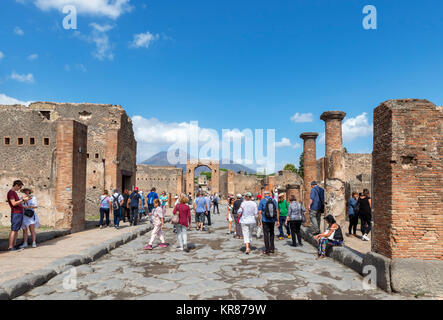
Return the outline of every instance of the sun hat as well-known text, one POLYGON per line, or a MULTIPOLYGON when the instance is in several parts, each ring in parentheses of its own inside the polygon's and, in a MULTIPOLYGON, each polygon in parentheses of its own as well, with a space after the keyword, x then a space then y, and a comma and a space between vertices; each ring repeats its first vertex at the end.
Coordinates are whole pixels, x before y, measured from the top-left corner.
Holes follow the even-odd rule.
POLYGON ((240 194, 241 193, 237 194, 237 198, 241 198, 243 196, 240 194))
POLYGON ((252 197, 252 196, 251 192, 246 192, 245 195, 245 197, 252 197))

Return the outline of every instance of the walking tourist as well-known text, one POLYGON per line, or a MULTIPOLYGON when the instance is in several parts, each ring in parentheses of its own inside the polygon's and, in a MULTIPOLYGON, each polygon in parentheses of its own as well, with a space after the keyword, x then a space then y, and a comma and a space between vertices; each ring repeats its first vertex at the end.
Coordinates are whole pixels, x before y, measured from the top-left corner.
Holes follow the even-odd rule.
POLYGON ((157 192, 156 194, 156 189, 157 188, 153 187, 150 192, 147 196, 148 209, 148 213, 151 213, 154 208, 154 200, 159 198, 157 192))
POLYGON ((324 189, 318 186, 317 181, 311 181, 310 203, 309 201, 310 218, 314 234, 319 234, 321 230, 320 231, 321 214, 324 213, 324 189))
POLYGON ((187 204, 189 200, 184 196, 180 199, 180 203, 174 208, 173 213, 174 215, 177 214, 179 215, 179 220, 178 224, 175 224, 177 232, 177 236, 179 245, 182 252, 184 250, 189 253, 189 249, 187 245, 187 229, 191 223, 191 215, 189 205, 187 204))
POLYGON ((168 203, 169 198, 165 191, 163 191, 159 198, 161 202, 161 206, 163 210, 164 215, 166 212, 166 207, 168 203))
MULTIPOLYGON (((256 221, 256 237, 257 239, 261 238, 263 232, 261 224, 259 224, 258 216, 257 214, 256 221)), ((259 193, 256 197, 256 201, 257 205, 258 206, 262 198, 260 194, 259 193)))
POLYGON ((291 231, 292 239, 292 246, 297 248, 297 239, 299 246, 303 246, 300 228, 302 223, 305 222, 306 218, 304 213, 306 212, 304 205, 300 202, 296 202, 296 198, 293 194, 290 199, 290 203, 286 220, 285 225, 289 225, 291 231))
POLYGON ((134 190, 129 197, 129 203, 131 215, 130 218, 130 226, 135 226, 137 225, 138 213, 139 208, 141 205, 141 196, 140 196, 138 187, 135 187, 134 190))
POLYGON ((192 199, 193 201, 192 194, 190 191, 188 194, 189 203, 188 201, 189 206, 192 206, 193 204, 193 203, 192 199))
POLYGON ((30 198, 26 196, 20 199, 17 193, 23 186, 22 180, 15 180, 12 187, 7 194, 7 200, 11 210, 11 231, 9 237, 9 243, 8 250, 11 251, 23 250, 20 248, 16 248, 16 243, 18 232, 22 226, 23 220, 23 213, 24 209, 22 204, 30 199, 30 198))
POLYGON ((100 214, 100 220, 99 225, 100 223, 100 228, 101 230, 104 226, 108 227, 110 223, 110 211, 112 207, 111 196, 110 198, 108 190, 104 190, 104 194, 100 196, 100 210, 99 208, 100 214), (106 223, 105 225, 104 218, 106 218, 106 223))
POLYGON ((32 190, 28 188, 25 188, 21 191, 30 199, 23 203, 24 211, 23 220, 22 224, 23 234, 23 245, 19 248, 26 248, 28 245, 28 231, 27 233, 28 227, 31 234, 32 242, 32 247, 35 248, 37 247, 36 242, 36 228, 39 228, 40 222, 35 210, 38 207, 38 203, 36 197, 32 195, 32 190))
POLYGON ((127 222, 126 221, 130 222, 130 213, 129 198, 130 194, 128 189, 125 189, 123 195, 124 200, 123 203, 122 207, 123 213, 122 211, 123 218, 123 222, 127 222))
POLYGON ((227 209, 227 218, 226 218, 228 222, 228 233, 226 234, 232 234, 232 230, 231 232, 232 227, 232 223, 234 220, 232 212, 233 211, 233 207, 234 199, 230 197, 228 200, 227 209))
POLYGON ((341 246, 343 243, 343 236, 341 228, 336 222, 332 215, 326 215, 325 220, 328 225, 328 229, 323 233, 318 234, 313 238, 318 241, 318 255, 317 259, 325 258, 327 245, 334 246, 341 246))
POLYGON ((357 207, 358 199, 358 194, 357 192, 353 192, 351 197, 348 202, 348 208, 349 224, 349 228, 348 233, 350 237, 356 237, 356 229, 357 229, 359 213, 358 214, 359 208, 357 207))
POLYGON ((150 214, 152 216, 154 228, 152 232, 150 241, 148 245, 143 248, 146 250, 152 250, 153 248, 152 246, 156 237, 160 239, 160 242, 159 247, 165 248, 167 247, 162 230, 164 227, 164 221, 163 210, 162 210, 160 201, 157 197, 157 199, 154 199, 154 208, 150 214))
POLYGON ((209 226, 211 226, 211 211, 212 201, 210 197, 208 192, 206 190, 205 195, 205 199, 207 203, 207 214, 206 216, 208 221, 207 224, 209 226))
POLYGON ((285 222, 288 214, 289 204, 287 200, 285 199, 285 195, 286 194, 282 193, 279 195, 278 202, 279 220, 279 224, 280 226, 278 227, 279 233, 279 239, 282 240, 285 238, 284 232, 283 230, 283 226, 285 226, 287 234, 287 238, 291 240, 291 232, 289 227, 285 222))
POLYGON ((139 192, 140 196, 140 200, 139 213, 139 220, 141 221, 144 215, 145 216, 146 216, 145 205, 145 199, 143 195, 143 191, 140 190, 139 192))
POLYGON ((263 252, 264 254, 275 253, 274 239, 275 235, 274 232, 275 224, 279 227, 279 220, 276 200, 271 198, 271 194, 270 191, 264 191, 264 198, 260 201, 258 209, 259 222, 263 227, 265 249, 263 252))
POLYGON ((372 212, 372 201, 370 197, 369 191, 368 189, 364 189, 363 191, 363 195, 359 197, 358 202, 359 210, 359 215, 361 220, 361 224, 362 240, 365 241, 369 241, 368 235, 371 230, 372 212))
POLYGON ((237 194, 237 198, 234 202, 233 207, 233 215, 235 226, 235 238, 240 239, 244 238, 243 237, 243 235, 240 220, 239 222, 240 217, 238 213, 238 211, 243 201, 242 199, 242 195, 241 194, 237 194))
POLYGON ((194 208, 196 219, 196 223, 197 225, 196 230, 199 231, 203 231, 205 216, 207 214, 208 208, 207 202, 205 198, 206 197, 203 197, 201 193, 198 193, 196 198, 194 202, 194 208))
POLYGON ((124 208, 124 196, 119 193, 117 189, 114 189, 114 192, 112 196, 112 205, 114 221, 114 227, 119 230, 119 224, 121 220, 124 208))
POLYGON ((215 210, 217 207, 217 214, 220 214, 219 209, 219 197, 217 193, 214 196, 213 200, 212 201, 214 210, 213 211, 214 215, 215 214, 215 210))
POLYGON ((241 216, 239 221, 241 224, 242 229, 242 233, 244 237, 244 242, 246 246, 246 250, 245 253, 248 254, 252 251, 250 245, 252 241, 252 234, 254 229, 256 225, 256 217, 258 214, 257 205, 252 199, 252 194, 249 192, 245 192, 245 201, 242 202, 240 207, 237 213, 241 216))

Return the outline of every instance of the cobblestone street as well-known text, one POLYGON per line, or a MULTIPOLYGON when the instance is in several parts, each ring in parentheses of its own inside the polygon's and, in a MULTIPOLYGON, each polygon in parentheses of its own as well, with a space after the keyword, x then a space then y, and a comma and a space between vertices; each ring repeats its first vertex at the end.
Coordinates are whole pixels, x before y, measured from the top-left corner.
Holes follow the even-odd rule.
POLYGON ((232 235, 227 235, 227 225, 224 205, 220 215, 211 215, 215 223, 208 231, 202 232, 193 230, 187 234, 192 250, 188 253, 179 251, 175 234, 170 223, 166 224, 166 241, 170 244, 168 248, 159 248, 157 240, 152 251, 148 252, 143 250, 143 246, 149 241, 150 233, 116 249, 96 262, 76 268, 77 289, 65 289, 63 285, 66 274, 60 274, 42 286, 37 288, 16 299, 164 299, 168 300, 177 299, 398 299, 402 296, 388 294, 381 290, 363 290, 362 277, 352 270, 329 258, 320 261, 315 260, 316 249, 308 243, 296 248, 289 246, 290 240, 276 240, 276 253, 270 256, 262 255, 263 239, 254 240, 253 246, 255 250, 249 255, 244 254, 243 240, 234 239, 232 235))

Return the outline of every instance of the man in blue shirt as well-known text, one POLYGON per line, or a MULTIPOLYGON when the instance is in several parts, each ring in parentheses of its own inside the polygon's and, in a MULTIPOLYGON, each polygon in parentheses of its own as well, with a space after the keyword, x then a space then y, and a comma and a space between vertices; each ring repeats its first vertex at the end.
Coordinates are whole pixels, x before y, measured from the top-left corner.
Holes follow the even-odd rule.
POLYGON ((357 192, 353 192, 351 197, 348 202, 349 225, 349 236, 352 237, 356 237, 356 232, 358 221, 359 216, 357 210, 358 197, 359 197, 357 192))
POLYGON ((150 194, 149 192, 147 196, 148 210, 149 215, 152 211, 154 207, 154 199, 158 199, 159 197, 157 193, 156 192, 156 188, 152 188, 150 194))
MULTIPOLYGON (((260 202, 258 208, 258 219, 259 227, 262 226, 263 230, 265 249, 264 254, 274 253, 275 248, 274 243, 275 234, 274 233, 275 223, 279 228, 279 221, 278 206, 276 200, 271 198, 270 191, 264 191, 264 198, 260 202), (274 203, 274 210, 272 218, 266 216, 266 208, 269 199, 274 203)), ((272 205, 273 204, 269 203, 268 212, 270 206, 272 210, 272 205)))
POLYGON ((324 211, 324 189, 318 186, 316 181, 312 181, 311 184, 310 201, 309 206, 310 218, 312 225, 313 230, 315 235, 320 233, 320 229, 321 215, 324 211))
POLYGON ((141 206, 141 197, 138 191, 138 187, 135 187, 134 190, 129 197, 130 205, 130 210, 131 214, 130 221, 130 225, 133 226, 137 225, 139 207, 141 206))
POLYGON ((194 202, 194 209, 196 217, 197 230, 203 231, 203 228, 205 219, 205 215, 206 215, 208 210, 207 201, 204 196, 200 193, 198 193, 196 198, 194 202), (200 225, 200 230, 199 228, 200 225))

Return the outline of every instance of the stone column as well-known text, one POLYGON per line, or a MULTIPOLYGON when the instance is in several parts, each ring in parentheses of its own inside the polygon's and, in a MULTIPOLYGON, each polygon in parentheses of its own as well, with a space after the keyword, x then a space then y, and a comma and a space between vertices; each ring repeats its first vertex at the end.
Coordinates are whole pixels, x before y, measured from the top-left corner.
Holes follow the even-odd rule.
MULTIPOLYGON (((316 138, 318 137, 318 133, 314 132, 305 132, 300 135, 300 138, 304 140, 303 152, 304 160, 304 190, 305 188, 304 197, 304 204, 306 209, 309 210, 309 203, 311 186, 311 182, 316 180, 317 176, 316 151, 316 138)), ((310 221, 308 210, 306 213, 306 221, 310 221)))
POLYGON ((339 224, 344 225, 346 212, 345 193, 345 174, 344 155, 342 141, 342 121, 346 115, 346 113, 342 111, 327 111, 322 114, 320 118, 325 122, 325 203, 325 214, 332 214, 339 224))

